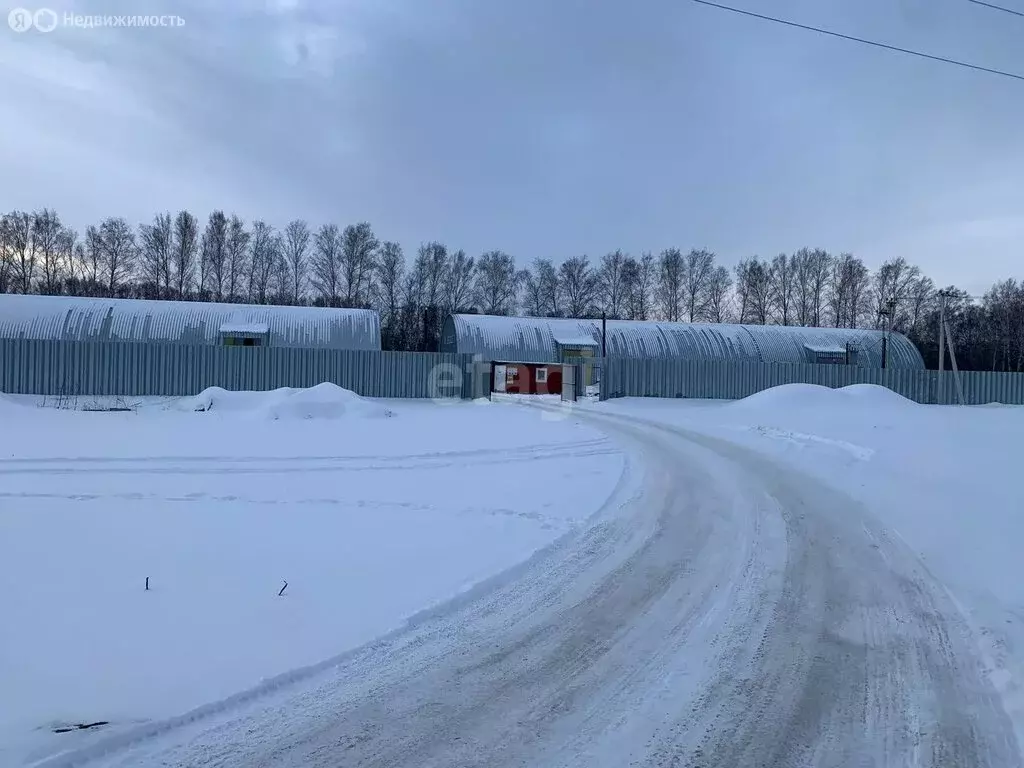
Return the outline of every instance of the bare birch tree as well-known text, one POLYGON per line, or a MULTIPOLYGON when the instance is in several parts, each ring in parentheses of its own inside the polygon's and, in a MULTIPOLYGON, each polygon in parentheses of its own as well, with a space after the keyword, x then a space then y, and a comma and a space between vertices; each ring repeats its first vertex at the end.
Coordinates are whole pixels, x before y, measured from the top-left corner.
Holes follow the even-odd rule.
POLYGON ((3 226, 5 246, 10 272, 10 284, 16 292, 27 294, 31 289, 36 266, 36 250, 32 234, 33 224, 33 215, 27 212, 15 210, 3 217, 3 226))
POLYGON ((803 326, 811 326, 814 309, 814 294, 812 262, 812 254, 809 248, 803 247, 793 254, 792 261, 792 274, 794 282, 794 312, 796 325, 803 326))
POLYGON ((597 305, 600 298, 600 279, 598 274, 591 266, 586 255, 568 258, 559 268, 559 281, 565 301, 565 311, 567 316, 573 318, 591 317, 599 313, 597 305))
POLYGON ((683 287, 686 318, 688 322, 695 322, 704 318, 706 310, 710 277, 715 264, 715 254, 705 249, 692 249, 684 258, 684 268, 683 287))
POLYGON ((537 275, 529 269, 522 269, 518 275, 522 293, 522 310, 526 316, 541 317, 546 316, 544 297, 541 282, 537 275))
POLYGON ((227 229, 226 248, 227 263, 225 289, 226 296, 233 300, 238 300, 241 296, 249 277, 248 273, 249 261, 248 257, 251 234, 247 231, 243 222, 237 215, 232 215, 227 229))
POLYGON ((824 323, 826 303, 826 294, 833 261, 833 257, 826 251, 822 249, 815 249, 811 252, 808 270, 810 282, 811 310, 809 325, 820 328, 824 323))
POLYGON ((228 266, 228 219, 222 210, 215 210, 210 214, 202 237, 199 288, 200 294, 210 288, 215 301, 223 301, 228 266))
POLYGON ((712 269, 708 279, 707 298, 705 308, 704 319, 714 323, 723 323, 728 322, 728 316, 730 308, 730 290, 732 286, 732 278, 728 269, 723 266, 717 266, 712 269))
POLYGON ((625 285, 624 274, 629 257, 618 249, 605 255, 602 259, 598 272, 598 276, 601 304, 608 317, 620 318, 624 312, 625 296, 625 285))
MULTIPOLYGON (((69 252, 64 241, 65 231, 58 215, 52 209, 43 209, 34 213, 32 225, 32 236, 41 272, 40 293, 51 295, 59 293, 61 282, 68 273, 68 260, 69 252)), ((73 249, 73 242, 69 248, 73 249)))
POLYGON ((12 287, 13 257, 13 252, 10 246, 9 238, 10 234, 8 224, 7 214, 0 216, 0 293, 6 293, 10 291, 12 287))
POLYGON ((647 320, 652 312, 654 291, 657 283, 657 267, 654 256, 649 252, 644 252, 639 259, 627 258, 623 268, 623 296, 626 318, 632 320, 647 320))
POLYGON ((138 254, 136 235, 132 228, 123 217, 108 217, 100 224, 99 233, 101 245, 102 267, 102 278, 105 284, 104 288, 108 296, 116 297, 120 288, 132 277, 137 262, 138 254))
POLYGON ((781 253, 772 260, 770 271, 774 305, 779 315, 779 319, 782 325, 791 325, 792 311, 794 299, 794 287, 796 267, 796 259, 784 253, 781 253))
POLYGON ((550 259, 536 258, 533 264, 533 273, 538 285, 538 290, 544 310, 540 314, 552 317, 560 317, 565 315, 563 304, 563 293, 558 270, 550 259))
POLYGON ((172 284, 171 269, 172 255, 174 248, 174 222, 170 213, 155 214, 152 225, 140 225, 138 242, 139 246, 139 276, 143 281, 152 283, 156 292, 155 298, 169 298, 172 284))
POLYGON ((921 276, 920 268, 909 264, 904 258, 900 257, 885 262, 874 274, 872 287, 875 305, 874 311, 876 327, 882 327, 884 323, 882 310, 893 308, 895 321, 900 313, 905 312, 907 302, 913 285, 921 276))
POLYGON ((401 315, 403 296, 403 283, 405 268, 405 258, 401 246, 394 242, 384 242, 380 248, 379 258, 375 266, 374 294, 378 310, 381 314, 382 344, 385 349, 396 349, 401 342, 401 315))
POLYGON ((292 220, 287 226, 284 235, 284 257, 288 267, 289 279, 289 299, 292 304, 300 304, 304 293, 307 274, 307 263, 311 236, 308 224, 303 220, 292 220))
POLYGON ((270 293, 272 279, 278 255, 276 239, 276 234, 272 226, 261 220, 255 220, 252 225, 248 243, 249 265, 248 296, 250 301, 259 304, 266 304, 270 293))
POLYGON ((315 235, 310 263, 311 279, 315 291, 322 297, 325 304, 330 307, 341 307, 342 263, 342 241, 339 227, 334 224, 323 224, 315 235))
POLYGON ((658 278, 656 292, 659 307, 663 318, 669 322, 679 322, 683 316, 686 293, 686 273, 685 260, 680 250, 676 248, 669 248, 661 252, 658 263, 658 278))
POLYGON ((741 260, 736 269, 736 291, 740 304, 739 311, 739 322, 763 325, 767 324, 773 313, 774 306, 770 264, 755 256, 749 259, 741 260))
POLYGON ((374 269, 374 263, 379 244, 370 224, 367 221, 345 227, 342 237, 342 271, 344 294, 343 299, 346 307, 359 306, 368 300, 369 285, 374 269))
POLYGON ((516 269, 513 257, 501 251, 490 251, 481 255, 477 262, 476 277, 474 285, 474 298, 482 313, 493 315, 510 315, 515 311, 518 294, 520 273, 516 269))
POLYGON ((199 243, 199 226, 196 217, 188 211, 182 210, 178 214, 175 220, 172 262, 173 293, 176 298, 183 299, 190 290, 194 281, 199 243))
POLYGON ((473 257, 467 257, 463 249, 451 253, 447 263, 443 280, 443 293, 445 300, 445 307, 450 314, 470 308, 475 280, 476 263, 473 257))
POLYGON ((101 232, 98 227, 90 225, 86 230, 83 251, 83 281, 86 287, 86 295, 91 296, 100 295, 103 283, 104 245, 101 232))

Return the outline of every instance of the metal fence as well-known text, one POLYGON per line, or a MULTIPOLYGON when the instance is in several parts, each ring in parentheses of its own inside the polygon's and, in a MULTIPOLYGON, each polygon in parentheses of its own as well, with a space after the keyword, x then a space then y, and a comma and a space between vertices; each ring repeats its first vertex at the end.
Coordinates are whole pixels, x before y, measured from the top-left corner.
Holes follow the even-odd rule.
MULTIPOLYGON (((870 368, 844 365, 810 364, 769 364, 727 361, 693 361, 670 359, 643 360, 606 358, 603 365, 601 398, 628 397, 646 397, 738 399, 778 385, 804 383, 835 387, 864 383, 884 386, 916 402, 924 404, 949 404, 957 402, 954 374, 950 371, 943 372, 941 380, 939 371, 870 368)), ((1024 404, 1024 373, 960 372, 965 404, 980 405, 994 402, 1017 405, 1024 404)))
POLYGON ((92 342, 0 339, 0 393, 17 394, 80 396, 104 395, 125 396, 187 396, 212 386, 241 391, 269 390, 281 387, 309 387, 328 381, 367 397, 396 398, 417 398, 470 397, 473 390, 473 368, 471 355, 294 348, 197 346, 164 343, 92 342))

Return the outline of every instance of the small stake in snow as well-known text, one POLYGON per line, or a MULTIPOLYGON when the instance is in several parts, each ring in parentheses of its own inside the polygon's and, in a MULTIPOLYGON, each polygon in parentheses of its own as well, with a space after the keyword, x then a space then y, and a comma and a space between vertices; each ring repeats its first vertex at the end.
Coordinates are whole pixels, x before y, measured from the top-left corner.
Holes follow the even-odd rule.
POLYGON ((284 593, 289 583, 285 580, 283 585, 281 589, 278 594, 278 596, 283 596, 284 593))
POLYGON ((149 591, 149 582, 150 580, 148 576, 147 576, 145 580, 145 591, 149 591))

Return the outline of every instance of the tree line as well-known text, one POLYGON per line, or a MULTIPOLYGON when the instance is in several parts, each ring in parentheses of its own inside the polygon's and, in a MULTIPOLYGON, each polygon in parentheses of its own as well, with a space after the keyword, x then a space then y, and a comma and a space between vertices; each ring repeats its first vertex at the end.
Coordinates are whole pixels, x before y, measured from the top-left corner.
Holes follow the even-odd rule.
POLYGON ((906 334, 917 344, 930 368, 937 365, 940 303, 943 295, 960 367, 969 370, 1024 371, 1024 284, 1011 278, 997 283, 978 299, 952 285, 940 289, 920 269, 903 258, 891 259, 872 272, 858 256, 808 247, 772 258, 748 257, 731 269, 718 263, 715 252, 702 248, 632 254, 616 249, 595 260, 583 255, 563 259, 537 258, 521 269, 511 255, 497 249, 476 256, 435 241, 422 243, 408 260, 400 243, 379 240, 369 223, 313 226, 297 219, 280 229, 263 220, 246 221, 218 209, 203 222, 188 211, 158 213, 150 223, 134 226, 122 217, 109 217, 79 233, 64 224, 53 209, 33 211, 16 211, 0 216, 0 293, 11 293, 367 308, 380 311, 384 349, 435 351, 439 346, 442 321, 451 312, 558 317, 606 317, 613 319, 790 325, 820 327, 889 329, 906 334))

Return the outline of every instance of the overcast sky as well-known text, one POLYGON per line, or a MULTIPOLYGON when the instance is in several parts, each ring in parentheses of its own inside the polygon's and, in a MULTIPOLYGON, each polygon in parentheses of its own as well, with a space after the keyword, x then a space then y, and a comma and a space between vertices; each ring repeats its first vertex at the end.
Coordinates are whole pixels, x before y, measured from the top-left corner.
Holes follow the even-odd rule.
MULTIPOLYGON (((57 29, 50 33, 0 31, 0 209, 51 207, 79 229, 109 214, 143 223, 159 210, 187 208, 204 218, 213 207, 282 225, 294 217, 345 224, 368 219, 382 239, 398 240, 408 251, 434 238, 472 254, 499 247, 526 264, 533 258, 694 247, 710 247, 726 264, 807 246, 855 252, 873 266, 898 255, 920 264, 936 281, 982 292, 996 279, 1024 275, 1024 83, 878 50, 718 11, 683 0, 169 0, 158 3, 49 0, 48 7, 83 14, 125 12, 181 15, 184 28, 57 29)), ((959 0, 730 0, 737 6, 1024 74, 1024 20, 959 0)))

